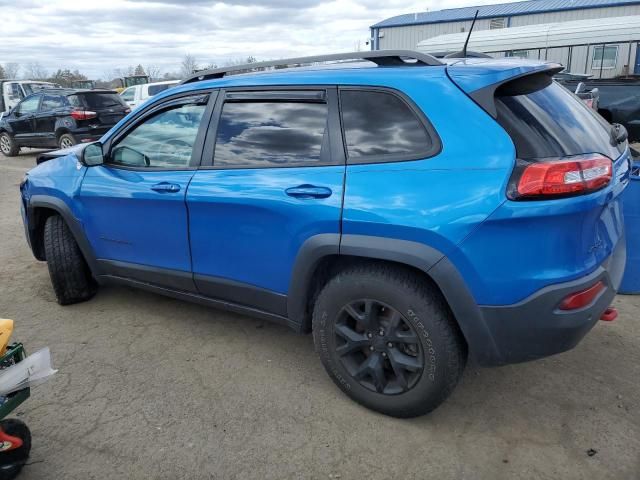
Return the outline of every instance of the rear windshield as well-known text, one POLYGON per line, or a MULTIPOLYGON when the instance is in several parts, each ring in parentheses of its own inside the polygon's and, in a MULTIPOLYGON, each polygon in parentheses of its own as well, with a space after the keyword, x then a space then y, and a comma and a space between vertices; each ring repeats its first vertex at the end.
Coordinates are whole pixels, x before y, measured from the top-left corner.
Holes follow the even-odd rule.
POLYGON ((148 92, 149 96, 152 96, 157 94, 169 88, 175 86, 172 84, 163 84, 159 85, 150 85, 148 88, 148 92))
POLYGON ((590 153, 601 153, 615 160, 622 151, 611 145, 610 125, 565 88, 554 82, 546 74, 524 78, 504 85, 496 91, 496 106, 498 114, 497 120, 510 135, 515 145, 518 158, 529 160, 562 157, 590 153))
POLYGON ((117 93, 80 93, 78 94, 70 95, 69 100, 72 105, 75 106, 92 109, 102 109, 116 107, 126 107, 126 105, 117 93))

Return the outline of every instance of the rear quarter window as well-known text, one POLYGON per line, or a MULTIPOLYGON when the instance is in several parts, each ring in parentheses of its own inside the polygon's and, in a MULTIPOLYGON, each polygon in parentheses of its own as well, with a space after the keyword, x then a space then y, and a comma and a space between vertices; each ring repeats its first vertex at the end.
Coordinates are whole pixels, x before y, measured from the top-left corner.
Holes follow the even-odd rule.
POLYGON ((345 89, 340 91, 340 107, 349 163, 370 163, 392 161, 413 160, 432 156, 440 147, 436 144, 435 135, 429 132, 425 124, 407 102, 394 93, 374 90, 357 90, 345 89))
POLYGON ((149 96, 153 96, 157 94, 174 86, 175 85, 169 84, 164 84, 160 85, 150 85, 148 88, 148 94, 149 96))

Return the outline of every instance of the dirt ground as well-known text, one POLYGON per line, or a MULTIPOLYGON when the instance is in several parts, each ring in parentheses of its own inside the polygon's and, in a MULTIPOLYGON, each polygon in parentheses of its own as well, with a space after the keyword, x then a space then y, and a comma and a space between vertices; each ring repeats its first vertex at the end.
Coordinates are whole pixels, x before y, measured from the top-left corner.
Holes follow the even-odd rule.
POLYGON ((301 336, 277 325, 125 288, 103 288, 91 302, 62 308, 55 302, 45 263, 36 261, 28 250, 19 213, 18 186, 24 172, 35 164, 31 153, 10 159, 0 156, 0 316, 16 320, 15 338, 23 341, 31 352, 48 345, 59 373, 48 383, 36 389, 17 413, 33 430, 32 456, 21 479, 392 479, 640 479, 640 296, 619 296, 615 302, 621 317, 611 324, 600 322, 577 348, 565 354, 527 364, 491 369, 470 366, 452 397, 432 415, 410 420, 396 420, 369 411, 348 400, 325 375, 308 336, 301 336))

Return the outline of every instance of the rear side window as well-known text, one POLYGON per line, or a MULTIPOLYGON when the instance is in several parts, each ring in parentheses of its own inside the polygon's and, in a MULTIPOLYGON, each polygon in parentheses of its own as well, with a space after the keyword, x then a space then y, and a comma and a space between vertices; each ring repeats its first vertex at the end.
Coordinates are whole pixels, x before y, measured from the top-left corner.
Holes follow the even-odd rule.
POLYGON ((56 109, 64 107, 68 105, 64 97, 56 95, 44 95, 44 97, 40 109, 42 111, 47 111, 56 109))
POLYGON ((127 106, 126 105, 117 93, 83 93, 70 96, 76 98, 75 102, 84 107, 93 110, 98 110, 113 107, 127 106))
POLYGON ((548 75, 540 75, 511 82, 499 88, 496 93, 497 120, 511 137, 515 145, 518 158, 529 160, 564 157, 592 153, 598 153, 606 155, 613 159, 617 158, 620 153, 617 148, 611 145, 610 125, 576 97, 560 85, 552 81, 548 75))
POLYGON ((404 100, 394 94, 380 91, 341 90, 340 96, 342 119, 349 161, 358 163, 397 160, 408 160, 424 158, 434 153, 434 141, 416 114, 404 100))
POLYGON ((324 159, 328 152, 328 104, 322 103, 283 101, 247 101, 243 102, 228 102, 224 104, 218 126, 214 158, 214 166, 232 168, 258 168, 296 166, 311 166, 325 163, 324 159))

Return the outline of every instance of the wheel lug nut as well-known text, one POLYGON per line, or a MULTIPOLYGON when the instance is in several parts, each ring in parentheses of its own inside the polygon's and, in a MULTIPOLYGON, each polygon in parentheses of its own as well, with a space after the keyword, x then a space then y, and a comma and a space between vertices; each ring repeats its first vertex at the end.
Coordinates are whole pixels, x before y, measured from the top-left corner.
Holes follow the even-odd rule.
POLYGON ((392 348, 393 348, 393 343, 389 342, 387 343, 387 347, 392 348))
POLYGON ((369 350, 372 351, 374 350, 374 346, 373 345, 369 347, 369 350))
POLYGON ((384 336, 384 332, 385 334, 384 329, 383 331, 382 329, 378 332, 379 336, 384 336))
POLYGON ((382 352, 382 357, 386 357, 385 358, 387 357, 387 353, 386 352, 382 352))
POLYGON ((368 334, 367 332, 367 337, 369 338, 373 338, 371 337, 373 336, 371 332, 369 332, 368 334))

